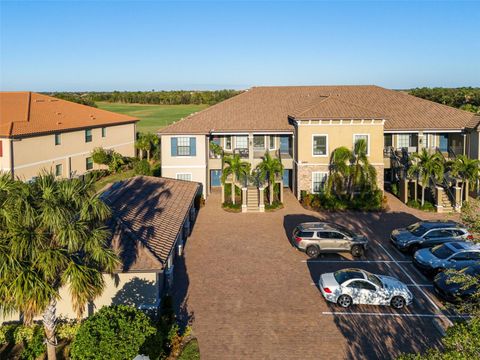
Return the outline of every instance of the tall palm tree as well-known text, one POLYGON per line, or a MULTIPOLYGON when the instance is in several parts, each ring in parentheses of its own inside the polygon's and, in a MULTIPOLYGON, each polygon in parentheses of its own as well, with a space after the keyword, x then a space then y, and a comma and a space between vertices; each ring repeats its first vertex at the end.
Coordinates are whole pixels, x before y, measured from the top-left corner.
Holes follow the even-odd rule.
POLYGON ((25 324, 31 324, 35 316, 41 315, 46 338, 48 359, 55 359, 56 331, 56 305, 60 297, 59 292, 62 287, 68 287, 71 295, 71 303, 79 318, 81 317, 86 305, 101 294, 105 286, 103 272, 112 274, 118 263, 118 258, 108 244, 109 233, 104 224, 110 213, 109 208, 93 193, 92 182, 85 182, 79 179, 66 180, 56 180, 54 174, 42 174, 33 183, 27 184, 6 175, 0 176, 0 296, 0 310, 5 314, 16 312, 22 313, 25 324))
POLYGON ((159 139, 158 136, 152 133, 140 133, 136 142, 135 143, 135 147, 142 152, 141 158, 143 158, 145 152, 147 156, 147 160, 150 161, 151 153, 156 149, 157 149, 159 143, 159 139))
MULTIPOLYGON (((480 161, 476 159, 471 159, 464 155, 458 155, 455 160, 449 163, 448 166, 450 168, 452 175, 461 179, 462 181, 462 193, 465 194, 468 190, 468 186, 470 182, 476 186, 476 182, 480 176, 480 161)), ((468 197, 468 194, 465 195, 468 197)))
POLYGON ((359 139, 355 144, 351 159, 351 168, 349 189, 350 197, 353 200, 355 188, 363 192, 370 190, 375 190, 377 186, 377 174, 374 166, 369 163, 368 156, 368 149, 367 142, 363 139, 359 139))
POLYGON ((274 188, 275 180, 276 176, 283 173, 283 166, 280 159, 274 158, 270 155, 269 151, 266 151, 261 163, 257 165, 257 168, 260 179, 267 179, 269 188, 269 198, 270 206, 273 202, 274 194, 274 188))
POLYGON ((330 159, 329 174, 327 181, 326 192, 329 194, 333 193, 338 196, 342 195, 346 193, 351 171, 350 162, 352 155, 352 151, 345 147, 339 147, 334 150, 332 154, 330 159))
POLYGON ((247 162, 241 160, 240 156, 237 154, 233 154, 235 155, 224 157, 223 161, 225 165, 222 171, 222 176, 221 180, 224 185, 228 176, 232 175, 232 188, 231 193, 232 199, 232 203, 235 204, 235 193, 237 180, 238 180, 247 176, 250 174, 251 164, 247 162))
POLYGON ((412 154, 412 160, 407 172, 409 177, 415 176, 420 180, 422 191, 421 205, 423 206, 425 201, 425 188, 430 186, 430 180, 432 177, 438 181, 440 181, 444 174, 444 164, 443 160, 442 155, 437 152, 430 154, 424 147, 421 152, 412 154))

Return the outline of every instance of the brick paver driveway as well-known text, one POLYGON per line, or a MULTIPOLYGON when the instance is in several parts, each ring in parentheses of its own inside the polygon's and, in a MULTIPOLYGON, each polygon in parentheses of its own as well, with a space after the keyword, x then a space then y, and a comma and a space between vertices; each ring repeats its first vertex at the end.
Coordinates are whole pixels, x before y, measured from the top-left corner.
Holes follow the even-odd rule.
MULTIPOLYGON (((286 193, 285 209, 270 213, 227 213, 220 208, 219 193, 210 196, 205 207, 201 210, 193 232, 185 247, 185 261, 175 265, 177 303, 182 303, 183 316, 189 316, 192 322, 194 333, 198 337, 202 359, 385 359, 394 358, 401 351, 422 351, 426 346, 438 343, 439 335, 433 326, 431 317, 366 316, 351 314, 345 316, 325 313, 343 310, 334 305, 327 305, 315 284, 320 273, 353 266, 397 276, 406 283, 410 281, 396 263, 348 264, 348 256, 329 255, 330 262, 308 261, 305 255, 290 246, 287 237, 297 223, 322 218, 348 225, 367 235, 373 244, 367 260, 389 260, 389 256, 377 243, 392 253, 387 237, 393 228, 407 225, 427 215, 407 208, 396 199, 390 198, 391 211, 383 213, 344 213, 320 214, 305 210, 290 193, 286 193), (345 259, 345 265, 335 261, 345 259)), ((433 313, 432 305, 415 288, 414 296, 418 299, 412 308, 403 311, 428 314, 433 313)), ((352 312, 379 312, 389 314, 390 308, 370 307, 355 307, 352 312)), ((429 218, 438 218, 438 214, 427 214, 429 218)))

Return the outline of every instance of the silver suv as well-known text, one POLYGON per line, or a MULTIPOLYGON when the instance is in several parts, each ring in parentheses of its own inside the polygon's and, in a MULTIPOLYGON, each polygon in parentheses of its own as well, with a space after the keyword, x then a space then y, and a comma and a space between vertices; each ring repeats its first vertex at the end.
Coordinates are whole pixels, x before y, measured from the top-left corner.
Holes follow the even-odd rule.
POLYGON ((291 243, 299 250, 305 252, 309 257, 313 258, 317 257, 322 253, 328 253, 349 252, 355 257, 359 257, 363 255, 368 245, 368 240, 365 236, 356 234, 343 226, 331 223, 323 222, 311 222, 299 224, 294 230, 291 239, 291 243))

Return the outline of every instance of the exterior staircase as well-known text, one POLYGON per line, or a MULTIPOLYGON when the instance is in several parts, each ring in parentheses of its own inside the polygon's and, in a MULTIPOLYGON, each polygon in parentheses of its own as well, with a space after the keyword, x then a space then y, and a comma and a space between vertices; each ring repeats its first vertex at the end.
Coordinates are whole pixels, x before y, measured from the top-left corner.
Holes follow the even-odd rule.
POLYGON ((253 186, 249 186, 247 189, 247 212, 258 212, 260 211, 259 206, 259 192, 257 188, 253 186))
POLYGON ((452 206, 452 203, 449 197, 446 192, 447 191, 442 191, 439 200, 438 198, 438 203, 443 206, 443 212, 453 212, 454 210, 452 206))

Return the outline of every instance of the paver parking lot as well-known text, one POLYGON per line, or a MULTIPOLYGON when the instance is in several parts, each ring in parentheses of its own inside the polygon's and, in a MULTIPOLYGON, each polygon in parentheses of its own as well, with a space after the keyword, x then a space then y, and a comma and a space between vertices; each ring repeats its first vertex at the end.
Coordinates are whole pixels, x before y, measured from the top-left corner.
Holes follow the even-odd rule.
POLYGON ((198 338, 203 359, 391 359, 401 352, 417 352, 439 343, 440 336, 433 324, 433 319, 444 311, 431 291, 428 280, 414 270, 409 257, 398 252, 388 241, 391 230, 427 218, 446 218, 437 214, 426 214, 407 208, 396 199, 390 198, 390 211, 379 213, 318 213, 302 209, 291 193, 286 193, 285 208, 273 213, 228 213, 220 208, 219 194, 213 194, 200 212, 192 234, 185 247, 185 260, 177 262, 175 270, 176 284, 175 297, 182 316, 191 320, 194 332, 198 338), (384 306, 354 306, 347 310, 325 301, 316 285, 321 273, 334 271, 346 267, 358 267, 372 272, 394 276, 409 285, 416 301, 407 309, 396 311, 384 306), (291 246, 287 237, 298 223, 319 219, 341 223, 369 237, 372 246, 360 261, 354 261, 349 254, 328 254, 312 261, 291 246))

